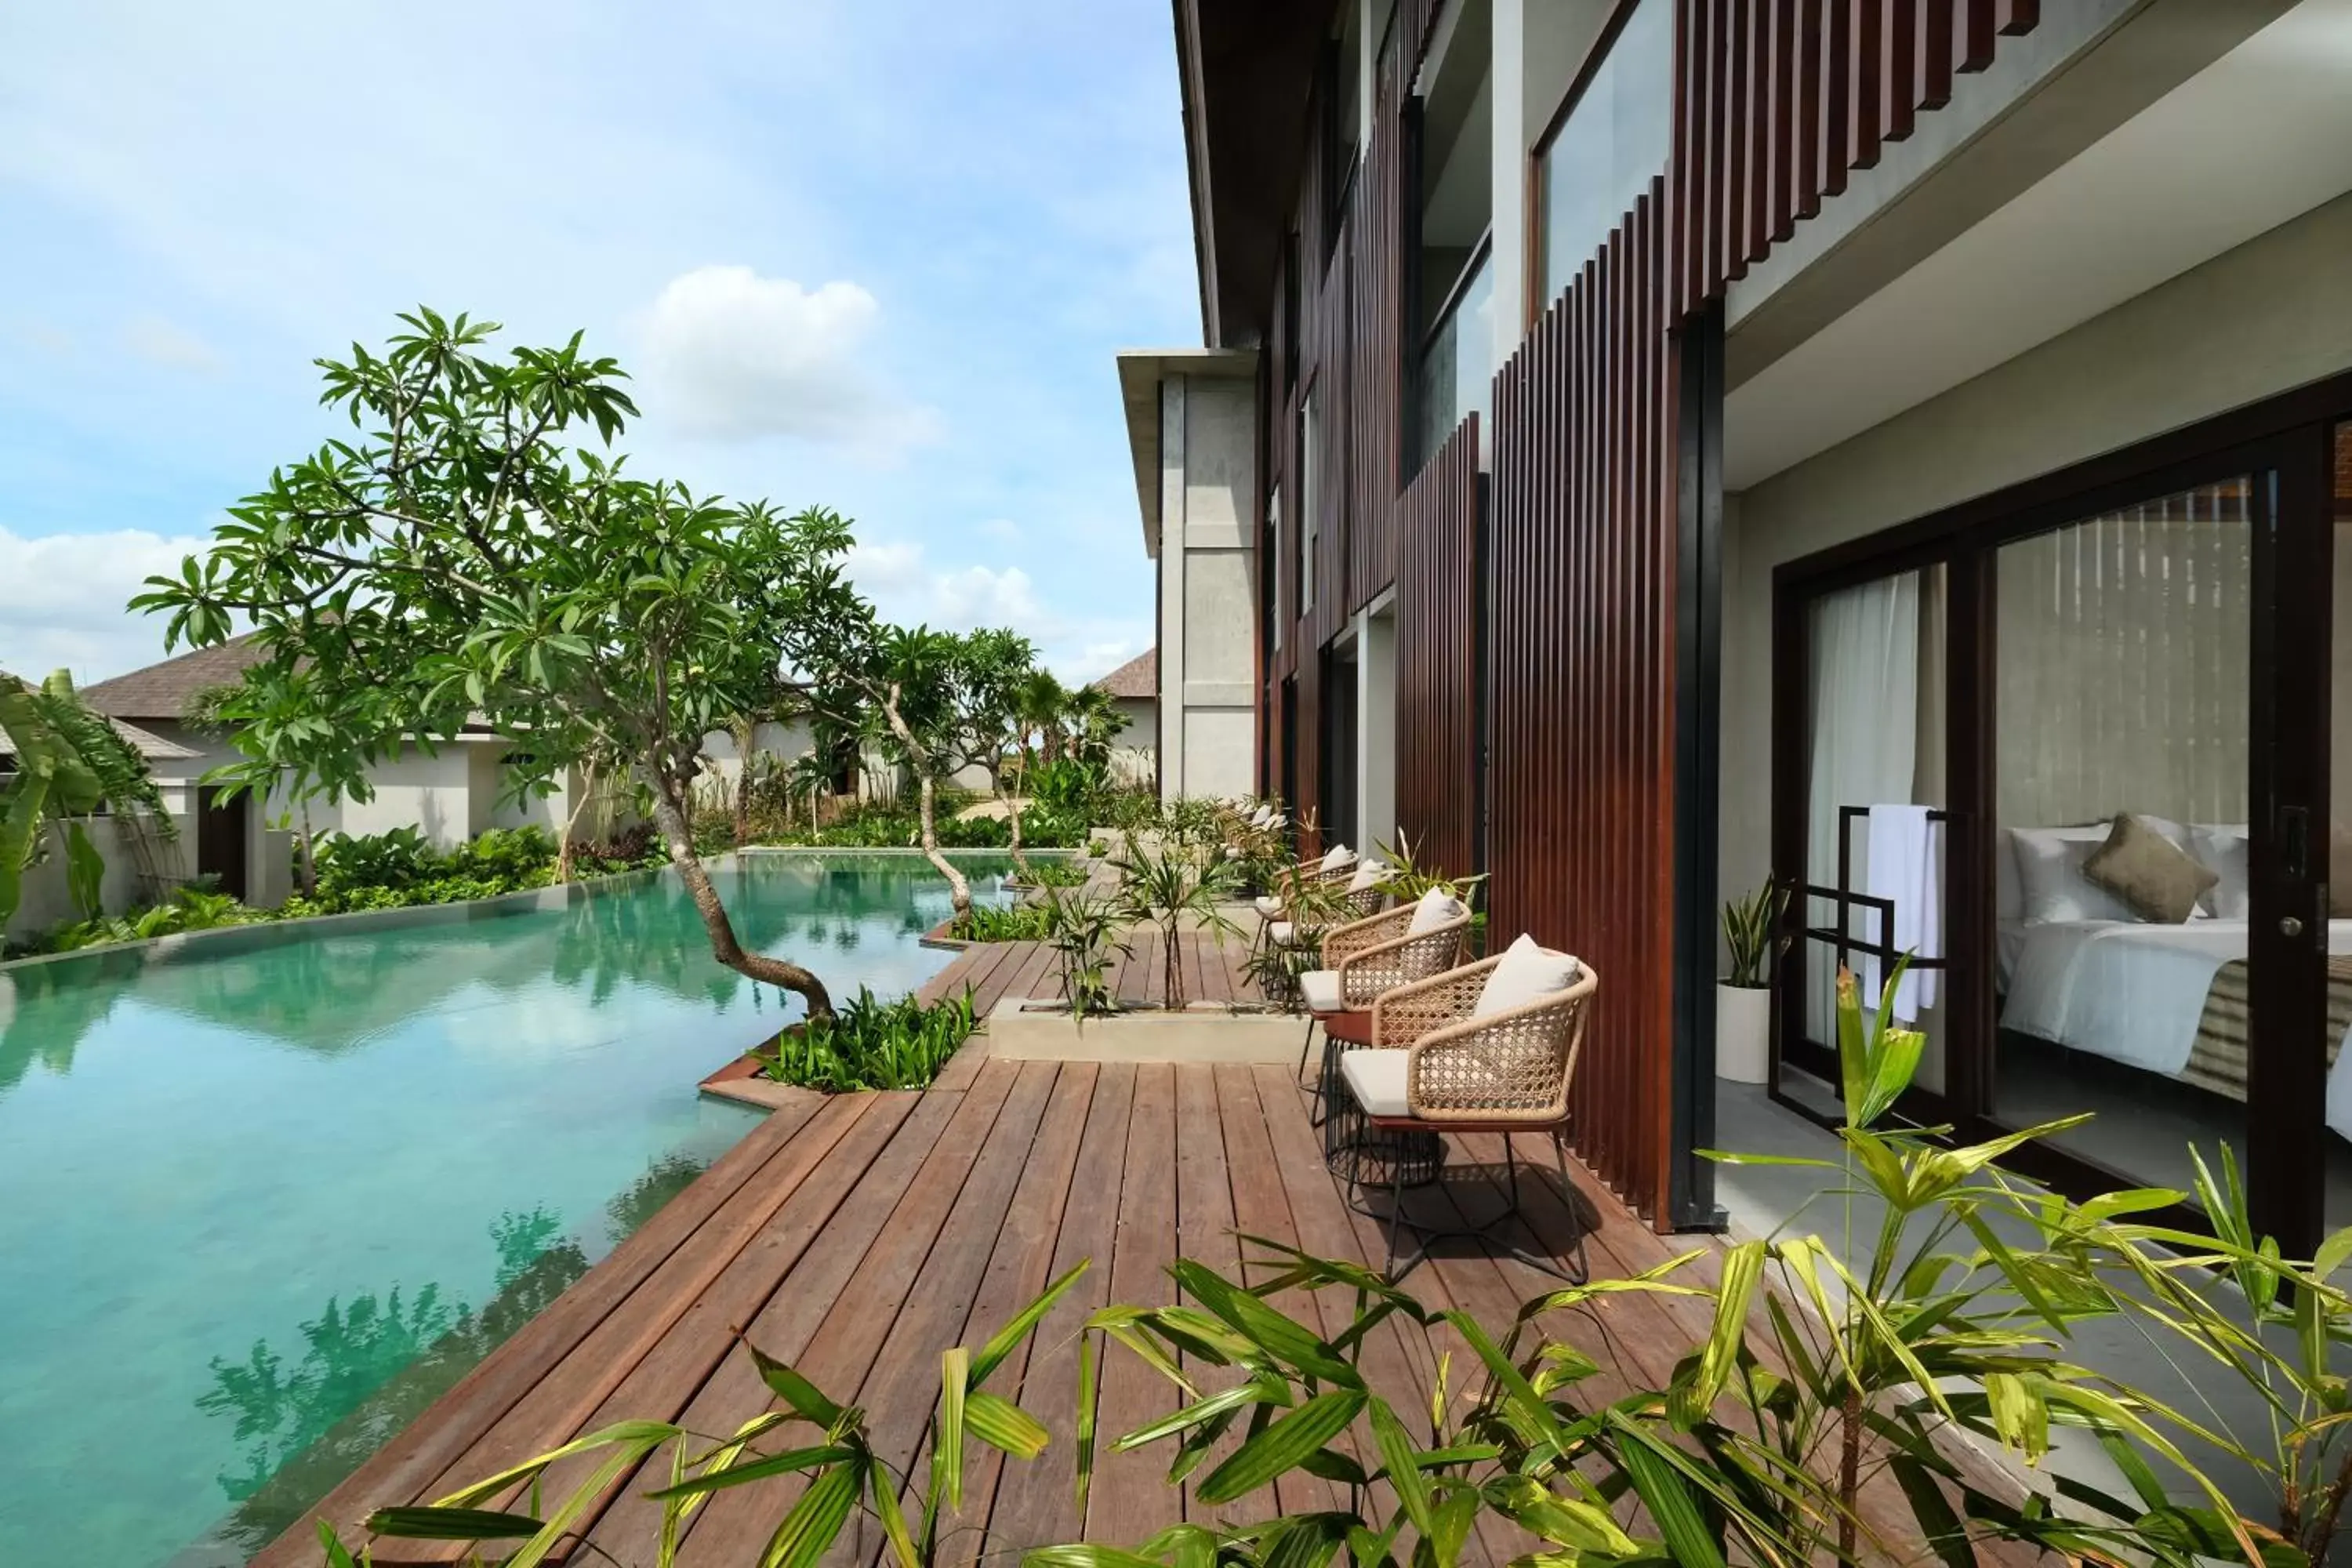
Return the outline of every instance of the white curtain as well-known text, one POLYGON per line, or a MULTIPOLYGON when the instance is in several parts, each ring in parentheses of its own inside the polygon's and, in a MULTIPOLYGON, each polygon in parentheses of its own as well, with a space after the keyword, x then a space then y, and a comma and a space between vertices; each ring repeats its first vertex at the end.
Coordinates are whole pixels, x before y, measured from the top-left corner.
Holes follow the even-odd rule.
POLYGON ((1998 565, 1997 816, 2007 827, 2084 824, 2128 810, 2188 822, 2240 823, 2247 820, 2252 537, 2242 480, 2120 510, 2000 548, 1998 565))
MULTIPOLYGON (((1808 836, 1808 880, 1818 887, 1837 885, 1841 806, 1913 801, 1919 771, 1921 605, 1920 575, 1913 572, 1860 585, 1818 600, 1811 616, 1811 736, 1808 836)), ((1836 951, 1825 942, 1805 942, 1809 1033, 1815 1041, 1832 1044, 1836 951)), ((1848 887, 1865 886, 1865 832, 1853 833, 1848 887)), ((1833 926, 1837 910, 1829 900, 1810 900, 1807 925, 1833 926)), ((1864 910, 1855 910, 1848 929, 1858 939, 1876 940, 1878 922, 1864 910)))

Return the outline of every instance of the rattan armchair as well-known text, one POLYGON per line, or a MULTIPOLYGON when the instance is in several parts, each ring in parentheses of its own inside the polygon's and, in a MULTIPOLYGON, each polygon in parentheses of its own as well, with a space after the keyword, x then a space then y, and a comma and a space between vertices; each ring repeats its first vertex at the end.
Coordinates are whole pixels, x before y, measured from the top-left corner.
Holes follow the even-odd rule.
POLYGON ((1369 1010, 1379 997, 1396 987, 1443 973, 1460 961, 1469 936, 1473 918, 1465 903, 1454 917, 1418 933, 1411 929, 1419 904, 1406 904, 1329 929, 1322 937, 1323 968, 1298 976, 1300 995, 1308 1015, 1298 1069, 1303 1079, 1318 1025, 1334 1014, 1369 1010))
MULTIPOLYGON (((1535 1131, 1551 1136, 1559 1169, 1562 1199, 1575 1233, 1574 1259, 1564 1270, 1549 1259, 1528 1257, 1525 1260, 1580 1283, 1587 1276, 1583 1228, 1564 1155, 1569 1095, 1599 981, 1596 973, 1584 966, 1568 988, 1493 1014, 1474 1013, 1499 956, 1391 988, 1371 1004, 1370 1048, 1349 1054, 1339 1077, 1370 1127, 1384 1134, 1489 1132, 1503 1135, 1510 1215, 1519 1210, 1514 1133, 1535 1131)), ((1392 1186, 1389 1213, 1381 1217, 1361 1204, 1361 1184, 1350 1172, 1351 1199, 1360 1211, 1387 1221, 1391 1237, 1387 1268, 1393 1270, 1399 1228, 1412 1227, 1424 1242, 1438 1234, 1403 1219, 1402 1183, 1392 1186)), ((1491 1222, 1477 1233, 1492 1237, 1491 1222)))

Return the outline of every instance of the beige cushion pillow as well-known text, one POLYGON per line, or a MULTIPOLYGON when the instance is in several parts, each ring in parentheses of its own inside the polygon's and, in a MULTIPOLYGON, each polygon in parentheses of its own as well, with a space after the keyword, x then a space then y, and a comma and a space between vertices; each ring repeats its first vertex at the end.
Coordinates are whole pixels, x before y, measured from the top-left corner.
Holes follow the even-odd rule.
POLYGON ((1378 887, 1388 875, 1387 867, 1374 859, 1365 859, 1360 863, 1348 886, 1348 890, 1350 894, 1370 891, 1378 887))
POLYGON ((2138 816, 2126 813, 2117 816, 2105 842, 2083 862, 2084 878, 2111 894, 2150 923, 2185 923, 2203 895, 2218 882, 2216 874, 2138 816))
POLYGON ((1418 901, 1407 929, 1407 935, 1418 935, 1432 931, 1461 917, 1465 910, 1462 903, 1444 888, 1431 888, 1418 901))
POLYGON ((1339 844, 1328 850, 1319 863, 1320 869, 1327 873, 1334 873, 1355 863, 1358 856, 1344 844, 1339 844))
POLYGON ((1507 949, 1488 976, 1471 1016, 1486 1016, 1519 1007, 1569 989, 1580 976, 1580 962, 1575 957, 1542 948, 1530 935, 1522 934, 1507 949))

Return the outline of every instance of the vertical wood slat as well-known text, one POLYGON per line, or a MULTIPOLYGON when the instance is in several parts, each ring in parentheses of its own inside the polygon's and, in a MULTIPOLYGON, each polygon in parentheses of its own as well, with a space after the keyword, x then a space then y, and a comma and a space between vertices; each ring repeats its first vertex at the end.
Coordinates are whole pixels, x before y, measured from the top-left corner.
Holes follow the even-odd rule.
POLYGON ((1478 870, 1476 837, 1479 731, 1474 694, 1479 687, 1478 534, 1480 421, 1473 413, 1424 467, 1402 499, 1397 523, 1401 552, 1396 581, 1396 734, 1411 739, 1397 749, 1396 817, 1399 837, 1411 842, 1416 862, 1459 877, 1478 870))
POLYGON ((1630 1203, 1655 1217, 1667 1203, 1672 877, 1671 763, 1675 529, 1667 433, 1673 414, 1666 329, 1672 290, 1665 181, 1659 178, 1497 378, 1493 442, 1495 485, 1488 556, 1491 938, 1505 942, 1523 930, 1590 960, 1603 984, 1572 1098, 1573 1136, 1580 1151, 1630 1203))
POLYGON ((1996 47, 1999 0, 1959 0, 1954 69, 1961 74, 1983 70, 1991 63, 1996 47))

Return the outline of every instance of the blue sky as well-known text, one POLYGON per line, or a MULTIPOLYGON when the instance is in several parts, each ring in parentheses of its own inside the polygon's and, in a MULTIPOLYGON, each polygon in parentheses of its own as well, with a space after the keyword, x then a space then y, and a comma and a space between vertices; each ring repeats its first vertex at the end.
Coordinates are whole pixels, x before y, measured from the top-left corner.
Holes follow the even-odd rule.
POLYGON ((672 0, 671 4, 258 1, 195 6, 77 2, 0 15, 0 668, 100 679, 161 656, 161 627, 120 608, 142 574, 175 564, 232 502, 329 433, 311 359, 383 339, 417 301, 504 321, 509 341, 555 341, 578 329, 632 369, 643 417, 625 443, 635 468, 732 495, 836 506, 860 522, 856 576, 889 616, 939 625, 1014 624, 1067 676, 1092 678, 1150 644, 1150 593, 1111 355, 1118 347, 1194 344, 1200 340, 1169 9, 1154 0, 672 0))

